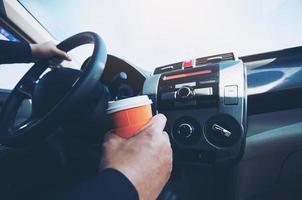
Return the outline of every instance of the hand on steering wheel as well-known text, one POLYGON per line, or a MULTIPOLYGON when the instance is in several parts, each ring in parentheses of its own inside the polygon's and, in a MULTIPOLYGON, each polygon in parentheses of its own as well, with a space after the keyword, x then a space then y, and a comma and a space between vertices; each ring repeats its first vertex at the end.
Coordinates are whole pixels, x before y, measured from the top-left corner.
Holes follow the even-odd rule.
POLYGON ((95 33, 89 32, 83 32, 69 38, 60 43, 57 47, 63 51, 67 52, 79 46, 90 43, 94 44, 94 49, 90 61, 81 73, 70 72, 74 74, 72 76, 67 69, 51 73, 53 74, 41 76, 48 67, 48 60, 38 60, 22 78, 12 91, 3 107, 0 119, 0 144, 12 146, 21 146, 30 145, 40 141, 47 137, 54 130, 59 126, 61 121, 71 113, 79 104, 84 99, 88 96, 98 82, 104 70, 107 57, 104 41, 95 33), (18 110, 21 104, 24 99, 32 99, 33 111, 29 119, 15 127, 15 118, 18 110), (71 78, 67 81, 69 85, 56 85, 58 90, 64 88, 64 93, 58 98, 53 98, 51 103, 41 109, 41 95, 44 101, 51 101, 51 94, 45 93, 50 84, 56 83, 57 76, 60 80, 71 78))

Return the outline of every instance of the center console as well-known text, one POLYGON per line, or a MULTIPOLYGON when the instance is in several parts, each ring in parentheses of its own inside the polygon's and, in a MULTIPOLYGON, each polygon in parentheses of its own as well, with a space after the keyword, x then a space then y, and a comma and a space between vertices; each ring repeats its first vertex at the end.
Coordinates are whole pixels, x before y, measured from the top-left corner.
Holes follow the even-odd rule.
POLYGON ((204 58, 194 59, 157 68, 152 76, 148 77, 144 83, 143 94, 148 95, 153 102, 153 113, 163 113, 168 118, 166 129, 169 135, 174 154, 174 159, 176 163, 201 164, 227 163, 240 159, 243 153, 245 142, 246 120, 247 116, 246 107, 247 103, 246 90, 246 73, 244 63, 240 60, 235 60, 233 54, 225 54, 204 58))

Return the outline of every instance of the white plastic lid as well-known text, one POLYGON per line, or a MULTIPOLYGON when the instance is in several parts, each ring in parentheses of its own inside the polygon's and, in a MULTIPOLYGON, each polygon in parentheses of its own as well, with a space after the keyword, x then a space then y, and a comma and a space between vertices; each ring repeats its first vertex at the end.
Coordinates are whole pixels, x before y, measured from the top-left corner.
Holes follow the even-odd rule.
POLYGON ((107 114, 111 114, 119 111, 128 109, 152 104, 152 102, 148 97, 147 95, 141 95, 143 96, 138 96, 124 99, 115 101, 112 101, 108 102, 108 105, 107 114))

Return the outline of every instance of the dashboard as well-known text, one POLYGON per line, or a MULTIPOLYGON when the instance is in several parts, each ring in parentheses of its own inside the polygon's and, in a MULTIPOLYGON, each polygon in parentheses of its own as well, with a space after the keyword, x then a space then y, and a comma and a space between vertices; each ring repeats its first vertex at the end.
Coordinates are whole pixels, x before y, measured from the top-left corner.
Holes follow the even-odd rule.
POLYGON ((258 124, 253 124, 256 120, 253 116, 272 112, 298 108, 302 107, 301 91, 302 87, 302 60, 295 55, 300 53, 301 49, 281 51, 273 54, 264 54, 242 57, 236 60, 232 53, 223 54, 188 60, 163 66, 156 68, 152 75, 143 72, 125 61, 110 55, 108 59, 105 75, 101 78, 109 87, 112 100, 145 94, 153 101, 153 113, 164 113, 168 118, 166 130, 169 134, 173 149, 175 161, 182 164, 197 164, 232 163, 241 159, 243 154, 248 133, 248 128, 256 133, 258 124), (248 118, 254 119, 248 124, 248 118))
POLYGON ((225 54, 204 58, 193 59, 161 67, 156 69, 154 75, 147 78, 144 84, 143 93, 149 95, 155 106, 156 112, 164 113, 167 117, 167 125, 166 129, 169 134, 173 149, 175 162, 185 164, 199 164, 230 163, 240 159, 242 156, 245 142, 246 122, 246 108, 247 102, 246 89, 246 69, 242 61, 234 59, 233 54, 225 54))
POLYGON ((253 115, 278 111, 294 109, 301 107, 302 69, 302 60, 301 56, 302 48, 294 48, 273 52, 257 55, 244 57, 241 58, 244 62, 247 68, 248 80, 248 96, 249 102, 248 111, 248 115, 253 115))

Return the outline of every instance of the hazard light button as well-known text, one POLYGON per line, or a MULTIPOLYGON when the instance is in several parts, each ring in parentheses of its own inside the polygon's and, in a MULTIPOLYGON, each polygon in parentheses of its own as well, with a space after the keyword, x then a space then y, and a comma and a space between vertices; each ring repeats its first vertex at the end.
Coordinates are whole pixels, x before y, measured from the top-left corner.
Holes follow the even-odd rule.
POLYGON ((183 65, 184 70, 185 69, 188 68, 192 68, 193 66, 193 60, 191 59, 187 60, 185 60, 182 65, 183 65))

